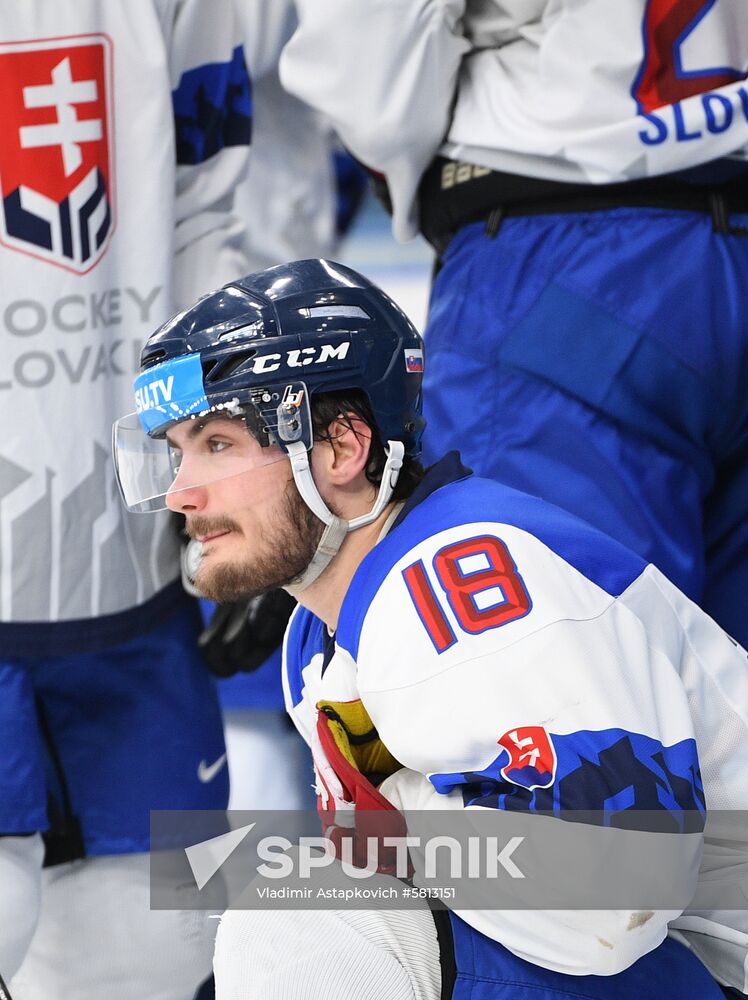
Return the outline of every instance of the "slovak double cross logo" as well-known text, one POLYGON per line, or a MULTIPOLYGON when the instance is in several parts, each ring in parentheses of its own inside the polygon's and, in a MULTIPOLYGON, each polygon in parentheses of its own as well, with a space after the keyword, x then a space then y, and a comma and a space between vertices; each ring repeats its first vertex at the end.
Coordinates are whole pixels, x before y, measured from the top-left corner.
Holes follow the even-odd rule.
POLYGON ((114 226, 114 168, 112 94, 112 44, 104 34, 0 44, 0 106, 3 110, 3 140, 0 146, 0 243, 81 275, 92 269, 104 254, 114 226))
POLYGON ((501 774, 504 779, 531 790, 537 788, 549 788, 553 783, 556 775, 557 761, 555 750, 550 734, 541 726, 525 726, 508 731, 497 741, 509 756, 509 761, 501 766, 501 774))

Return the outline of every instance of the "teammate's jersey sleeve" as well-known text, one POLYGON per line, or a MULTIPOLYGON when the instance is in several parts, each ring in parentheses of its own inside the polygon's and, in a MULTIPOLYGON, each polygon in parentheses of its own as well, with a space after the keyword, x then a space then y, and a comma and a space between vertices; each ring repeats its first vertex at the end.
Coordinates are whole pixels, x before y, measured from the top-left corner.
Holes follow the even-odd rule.
POLYGON ((298 0, 299 28, 284 50, 281 60, 281 80, 286 89, 322 112, 332 124, 352 154, 369 167, 386 174, 393 200, 397 237, 412 236, 416 230, 414 199, 420 176, 432 158, 449 125, 450 109, 461 60, 470 47, 460 30, 460 19, 465 7, 465 0, 442 0, 438 3, 413 4, 410 0, 388 0, 387 4, 358 3, 353 18, 346 0, 298 0), (361 72, 362 52, 366 48, 367 72, 361 72))
POLYGON ((180 0, 169 5, 172 21, 167 25, 172 93, 175 117, 177 174, 174 282, 176 307, 185 307, 200 294, 248 272, 242 240, 244 225, 233 213, 233 189, 246 173, 251 132, 252 105, 251 88, 244 39, 232 0, 206 4, 200 0, 180 0))
POLYGON ((243 1, 238 8, 252 81, 253 104, 251 170, 235 191, 235 211, 246 223, 245 242, 250 272, 270 267, 283 261, 315 257, 332 258, 336 244, 335 180, 332 131, 316 111, 283 88, 280 82, 278 62, 282 48, 291 36, 297 22, 293 0, 276 0, 262 3, 243 1))

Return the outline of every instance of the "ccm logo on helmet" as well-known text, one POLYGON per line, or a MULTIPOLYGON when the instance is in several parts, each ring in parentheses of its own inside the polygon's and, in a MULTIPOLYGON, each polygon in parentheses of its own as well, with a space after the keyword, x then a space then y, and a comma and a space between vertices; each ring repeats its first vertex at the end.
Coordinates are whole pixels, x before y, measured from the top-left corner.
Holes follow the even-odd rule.
POLYGON ((264 374, 277 371, 283 362, 287 368, 298 368, 313 364, 324 364, 332 360, 343 361, 347 356, 350 346, 350 341, 346 341, 336 346, 329 344, 325 344, 318 348, 314 347, 307 347, 288 351, 284 362, 283 355, 276 353, 259 356, 254 359, 251 370, 253 374, 264 374))

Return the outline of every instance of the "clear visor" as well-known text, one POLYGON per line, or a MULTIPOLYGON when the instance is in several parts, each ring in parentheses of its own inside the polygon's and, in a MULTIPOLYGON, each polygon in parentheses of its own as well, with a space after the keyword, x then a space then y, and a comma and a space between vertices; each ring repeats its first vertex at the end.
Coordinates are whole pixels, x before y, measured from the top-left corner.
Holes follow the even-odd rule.
POLYGON ((286 452, 276 444, 273 431, 259 425, 257 411, 250 407, 232 407, 231 411, 214 410, 183 420, 167 429, 166 433, 152 438, 142 426, 140 415, 133 413, 119 419, 113 426, 113 456, 119 487, 127 508, 134 512, 155 512, 170 506, 177 509, 186 491, 207 487, 218 481, 250 473, 288 458, 286 452))

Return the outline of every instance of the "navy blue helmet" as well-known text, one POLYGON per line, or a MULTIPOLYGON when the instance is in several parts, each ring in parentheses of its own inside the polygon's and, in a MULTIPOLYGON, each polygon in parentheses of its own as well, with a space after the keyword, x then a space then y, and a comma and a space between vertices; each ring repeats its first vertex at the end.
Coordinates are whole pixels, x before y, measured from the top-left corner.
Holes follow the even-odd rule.
POLYGON ((141 374, 135 382, 139 420, 151 437, 161 436, 172 424, 200 412, 237 403, 258 415, 255 434, 271 432, 282 447, 296 436, 292 419, 284 419, 289 397, 302 385, 308 397, 335 390, 361 389, 368 397, 382 441, 402 441, 407 455, 418 456, 424 423, 421 413, 421 389, 424 351, 422 338, 405 314, 382 290, 354 270, 333 261, 311 259, 282 264, 237 280, 206 296, 152 333, 141 355, 141 374))

